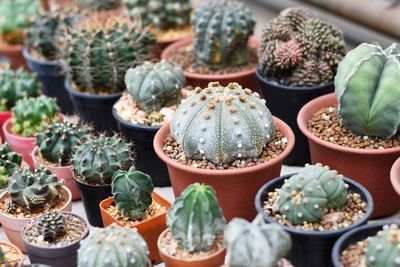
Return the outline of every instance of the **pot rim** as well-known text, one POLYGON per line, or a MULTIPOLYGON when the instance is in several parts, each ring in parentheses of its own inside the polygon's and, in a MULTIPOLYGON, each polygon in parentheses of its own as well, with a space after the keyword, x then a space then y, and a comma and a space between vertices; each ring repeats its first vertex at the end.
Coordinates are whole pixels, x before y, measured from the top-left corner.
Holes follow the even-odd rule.
POLYGON ((10 110, 8 111, 0 111, 0 116, 7 116, 12 115, 12 111, 10 110))
POLYGON ((24 260, 24 255, 22 251, 16 246, 10 242, 4 241, 5 240, 0 240, 0 245, 2 244, 13 248, 14 249, 15 249, 20 256, 19 263, 21 264, 24 260))
POLYGON ((101 99, 110 99, 114 98, 119 97, 122 95, 122 92, 118 92, 110 94, 100 94, 86 93, 75 90, 72 85, 75 84, 69 74, 67 76, 64 82, 64 86, 66 89, 70 94, 84 98, 101 99))
POLYGON ((14 52, 18 52, 23 50, 23 44, 9 44, 5 42, 3 42, 0 46, 0 51, 8 50, 14 52))
POLYGON ((111 187, 111 184, 97 185, 95 185, 84 183, 77 179, 74 171, 72 167, 73 180, 74 178, 75 182, 80 184, 81 185, 89 187, 93 190, 94 188, 105 187, 111 187))
POLYGON ((394 163, 392 167, 390 172, 391 182, 395 191, 398 193, 398 194, 400 198, 400 156, 394 163))
POLYGON ((4 131, 5 135, 8 135, 15 139, 19 141, 30 141, 35 142, 36 138, 37 137, 25 137, 19 136, 11 132, 8 128, 12 127, 11 126, 11 123, 12 117, 9 117, 4 123, 2 127, 3 127, 3 133, 4 131))
POLYGON ((114 106, 113 106, 112 110, 112 114, 113 116, 117 121, 119 123, 128 128, 133 128, 143 130, 143 131, 154 132, 158 131, 161 127, 161 126, 142 125, 138 124, 134 124, 121 118, 117 113, 117 112, 114 106))
POLYGON ((32 57, 27 46, 28 45, 25 45, 22 52, 23 56, 26 60, 34 62, 37 64, 45 65, 50 66, 60 66, 60 60, 38 60, 32 57))
POLYGON ((45 165, 47 164, 41 163, 38 159, 37 161, 36 157, 39 157, 39 148, 36 144, 31 153, 31 156, 34 162, 38 165, 48 169, 50 169, 48 168, 60 170, 61 169, 68 169, 66 168, 72 169, 72 164, 71 164, 64 166, 56 165, 58 166, 45 165))

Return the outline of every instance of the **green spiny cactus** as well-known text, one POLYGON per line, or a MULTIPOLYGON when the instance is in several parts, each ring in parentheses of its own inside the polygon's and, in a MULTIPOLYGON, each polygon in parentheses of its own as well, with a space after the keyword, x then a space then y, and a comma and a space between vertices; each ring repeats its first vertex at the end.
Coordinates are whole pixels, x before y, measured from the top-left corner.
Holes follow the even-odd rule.
POLYGON ((37 223, 36 224, 39 234, 43 236, 44 240, 49 241, 47 242, 52 242, 57 238, 64 235, 65 233, 65 219, 63 214, 59 212, 55 211, 56 212, 48 212, 41 216, 41 217, 37 219, 37 223))
POLYGON ((147 245, 142 236, 138 233, 136 228, 126 228, 113 224, 106 228, 95 228, 87 238, 81 241, 81 245, 78 251, 78 267, 145 267, 152 266, 148 258, 149 252, 147 245))
POLYGON ((340 63, 335 78, 335 91, 339 106, 339 114, 343 125, 350 129, 350 131, 356 134, 389 138, 396 134, 400 126, 400 89, 399 85, 400 81, 400 49, 397 44, 393 44, 385 50, 377 44, 371 44, 363 43, 356 48, 350 51, 340 63))
POLYGON ((212 68, 221 68, 234 65, 239 65, 247 62, 249 58, 247 44, 249 37, 253 34, 255 23, 253 16, 247 7, 242 3, 234 1, 211 1, 198 8, 192 18, 192 26, 195 33, 194 46, 194 52, 196 60, 205 64, 212 68))
POLYGON ((149 113, 154 111, 158 111, 163 107, 167 107, 179 103, 181 90, 186 81, 185 77, 181 68, 175 66, 173 63, 164 60, 155 64, 148 62, 134 68, 130 69, 126 72, 125 79, 126 88, 136 101, 139 107, 149 113))
POLYGON ((201 251, 207 251, 212 245, 217 235, 223 233, 226 223, 224 216, 218 202, 214 189, 207 185, 196 183, 195 184, 189 185, 174 202, 167 214, 166 221, 168 227, 174 239, 182 249, 188 252, 201 251))
POLYGON ((206 159, 216 164, 228 164, 237 159, 244 158, 258 157, 267 143, 272 140, 275 134, 275 128, 272 116, 265 104, 265 100, 259 98, 258 94, 254 93, 249 89, 244 89, 236 83, 231 83, 226 87, 220 86, 218 82, 214 82, 204 89, 196 88, 195 93, 182 103, 177 110, 171 122, 171 133, 175 140, 177 140, 186 156, 192 159, 206 159))
POLYGON ((132 168, 128 171, 117 171, 112 178, 112 193, 114 197, 114 200, 117 206, 118 210, 122 211, 125 217, 135 220, 141 219, 146 211, 147 211, 152 202, 152 193, 154 188, 151 177, 146 174, 132 168))
POLYGON ((0 247, 0 264, 5 264, 6 262, 5 254, 1 246, 0 247))
POLYGON ((109 10, 116 9, 120 7, 122 3, 122 0, 77 0, 78 5, 82 7, 87 8, 98 11, 109 10))
POLYGON ((20 154, 13 152, 7 143, 5 143, 0 146, 0 189, 4 188, 7 185, 8 177, 12 176, 14 173, 20 169, 22 161, 22 157, 20 154))

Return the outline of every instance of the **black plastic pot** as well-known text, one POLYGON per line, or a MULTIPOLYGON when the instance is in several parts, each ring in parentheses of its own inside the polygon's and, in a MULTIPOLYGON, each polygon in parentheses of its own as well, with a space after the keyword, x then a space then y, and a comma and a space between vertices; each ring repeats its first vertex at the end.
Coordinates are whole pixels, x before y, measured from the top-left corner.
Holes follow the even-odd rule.
POLYGON ((124 120, 118 116, 115 109, 113 107, 113 115, 117 122, 120 130, 123 136, 128 140, 134 143, 136 156, 135 159, 135 165, 136 169, 145 173, 151 176, 153 181, 153 185, 160 187, 171 186, 168 171, 166 165, 163 161, 159 159, 154 150, 153 143, 154 137, 160 127, 137 125, 131 123, 124 120))
MULTIPOLYGON (((333 266, 330 259, 331 255, 331 251, 336 241, 340 236, 349 231, 367 223, 368 218, 371 216, 373 209, 373 201, 369 192, 360 184, 348 178, 344 178, 345 182, 349 185, 349 191, 351 192, 360 194, 363 201, 367 202, 367 210, 364 217, 352 225, 347 228, 323 232, 317 231, 304 231, 296 228, 282 225, 283 229, 291 235, 293 245, 289 256, 287 257, 295 267, 309 267, 313 266, 317 267, 326 267, 333 266)), ((266 215, 262 207, 267 197, 268 192, 273 192, 276 188, 280 188, 283 184, 285 179, 289 178, 294 174, 289 174, 274 179, 264 185, 257 193, 255 200, 255 205, 258 213, 262 214, 264 220, 268 223, 277 223, 274 219, 266 215)))
POLYGON ((290 87, 266 80, 260 73, 257 68, 256 74, 261 86, 262 94, 266 101, 266 105, 274 116, 278 117, 288 124, 295 134, 296 141, 293 149, 290 155, 285 159, 284 163, 288 165, 303 165, 311 161, 307 138, 302 134, 297 124, 297 114, 304 105, 313 99, 317 97, 334 91, 334 86, 333 82, 327 84, 322 86, 310 87, 290 87))

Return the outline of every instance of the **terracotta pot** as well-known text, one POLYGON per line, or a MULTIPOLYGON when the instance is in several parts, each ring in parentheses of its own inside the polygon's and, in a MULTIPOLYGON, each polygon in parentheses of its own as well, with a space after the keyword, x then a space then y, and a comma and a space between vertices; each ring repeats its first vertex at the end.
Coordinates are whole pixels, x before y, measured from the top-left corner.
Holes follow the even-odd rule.
POLYGON ((22 67, 26 69, 28 69, 26 63, 26 62, 22 54, 23 49, 23 45, 11 45, 5 44, 3 43, 0 47, 0 55, 3 55, 10 59, 11 62, 10 67, 14 69, 19 69, 17 68, 22 67))
POLYGON ((41 157, 39 155, 39 147, 35 146, 31 154, 33 161, 35 169, 41 167, 43 167, 49 169, 52 173, 60 179, 64 179, 64 184, 71 192, 72 196, 72 200, 76 200, 80 199, 80 192, 76 185, 75 181, 73 177, 72 167, 71 165, 65 166, 56 166, 46 165, 42 163, 44 161, 42 161, 37 157, 41 157))
MULTIPOLYGON (((149 219, 141 222, 133 226, 128 226, 133 228, 137 228, 139 233, 140 233, 146 242, 149 248, 150 253, 149 258, 152 262, 152 264, 157 264, 161 263, 161 257, 160 259, 157 243, 158 238, 162 232, 166 229, 166 213, 164 213, 149 219)), ((117 220, 110 214, 107 212, 107 208, 114 203, 114 197, 109 197, 100 203, 101 214, 103 221, 104 228, 111 224, 115 223, 121 226, 125 226, 117 220)), ((152 197, 155 201, 168 210, 172 206, 169 202, 161 196, 155 192, 152 192, 152 197)))
POLYGON ((390 174, 391 178, 391 181, 394 189, 400 197, 400 156, 395 162, 392 167, 391 170, 390 174))
MULTIPOLYGON (((42 214, 38 213, 37 216, 29 218, 16 218, 0 212, 0 221, 2 225, 4 231, 9 240, 21 250, 26 253, 26 249, 23 244, 21 233, 24 225, 30 220, 42 214)), ((68 188, 62 185, 62 193, 67 200, 64 206, 60 208, 60 211, 71 211, 72 207, 71 199, 72 195, 68 188)), ((8 195, 8 191, 4 191, 0 196, 0 204, 4 199, 8 195)))
POLYGON ((286 148, 280 155, 262 164, 241 169, 227 170, 215 170, 199 169, 179 163, 165 155, 163 149, 163 143, 170 131, 170 124, 164 125, 157 133, 154 140, 154 148, 157 154, 167 165, 173 189, 175 196, 179 196, 184 189, 189 185, 196 182, 204 183, 213 187, 216 191, 217 196, 225 216, 228 221, 235 217, 239 217, 244 218, 250 221, 255 217, 256 211, 254 208, 254 197, 260 187, 268 181, 280 175, 283 160, 289 155, 293 148, 295 140, 294 135, 290 127, 278 118, 274 117, 274 121, 277 127, 288 140, 286 148))
POLYGON ((158 239, 157 243, 160 254, 161 259, 163 260, 166 267, 219 267, 224 264, 225 257, 226 253, 226 248, 223 249, 212 255, 202 259, 183 259, 169 255, 163 252, 161 248, 161 241, 169 230, 165 229, 161 234, 158 239))
POLYGON ((7 120, 12 117, 12 112, 10 111, 6 111, 4 112, 0 112, 0 127, 1 127, 0 131, 0 135, 3 140, 4 140, 4 137, 3 126, 6 120, 7 120))
POLYGON ((373 197, 375 205, 373 217, 386 216, 394 213, 400 209, 400 201, 390 182, 390 169, 394 162, 400 155, 400 148, 380 149, 373 150, 369 149, 362 149, 348 148, 325 141, 317 137, 310 132, 307 127, 307 123, 312 117, 317 112, 323 108, 338 104, 334 94, 329 94, 317 98, 306 104, 300 111, 297 118, 297 122, 299 127, 302 132, 308 139, 312 163, 322 163, 337 171, 347 177, 351 177, 356 181, 366 187, 373 197))
POLYGON ((3 241, 0 240, 0 247, 2 250, 4 254, 6 260, 8 260, 7 263, 10 264, 6 266, 22 266, 24 260, 24 256, 22 252, 19 248, 12 244, 7 242, 3 241), (10 261, 9 257, 9 253, 15 254, 15 257, 10 261))

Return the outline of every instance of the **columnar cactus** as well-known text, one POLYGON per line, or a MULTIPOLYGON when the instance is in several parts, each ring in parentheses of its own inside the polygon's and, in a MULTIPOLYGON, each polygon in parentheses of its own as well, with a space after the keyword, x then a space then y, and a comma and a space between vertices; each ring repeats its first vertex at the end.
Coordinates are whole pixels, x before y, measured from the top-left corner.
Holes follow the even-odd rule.
POLYGON ((175 66, 173 63, 164 60, 155 64, 148 62, 134 68, 129 69, 126 73, 125 78, 125 82, 127 90, 133 97, 136 100, 139 107, 149 113, 154 111, 158 111, 163 107, 171 106, 178 103, 180 99, 181 90, 186 81, 185 77, 181 68, 175 66))
POLYGON ((0 189, 4 188, 7 185, 8 177, 12 176, 14 173, 20 169, 22 161, 22 156, 19 154, 12 151, 7 143, 4 143, 4 144, 0 146, 0 189))
POLYGON ((340 63, 335 78, 335 91, 339 106, 339 114, 343 125, 350 129, 353 133, 357 134, 389 138, 396 134, 400 126, 400 87, 398 86, 400 82, 400 48, 396 43, 384 50, 377 44, 371 44, 363 43, 356 48, 350 51, 340 63))
POLYGON ((224 216, 218 202, 214 189, 207 185, 196 183, 187 187, 175 201, 167 214, 166 221, 168 227, 174 239, 182 249, 188 252, 201 251, 207 251, 213 244, 217 235, 223 233, 226 223, 224 216))
POLYGON ((248 39, 253 34, 255 23, 253 16, 247 7, 242 3, 234 1, 210 1, 197 9, 195 13, 192 17, 192 26, 195 33, 194 46, 194 52, 196 60, 205 64, 213 68, 222 68, 227 66, 243 64, 249 60, 247 45, 248 39))
POLYGON ((259 98, 258 94, 254 93, 249 89, 244 89, 236 83, 231 83, 226 87, 221 86, 218 82, 211 82, 208 87, 204 89, 196 88, 195 93, 182 103, 177 110, 171 122, 171 133, 175 140, 177 140, 186 156, 192 159, 206 159, 216 164, 230 163, 236 159, 245 158, 258 157, 268 142, 271 141, 275 134, 275 128, 272 116, 265 104, 265 100, 259 98))
POLYGON ((122 0, 77 0, 78 5, 79 5, 83 7, 98 11, 109 10, 115 9, 121 6, 122 2, 122 0))
POLYGON ((53 242, 55 240, 59 237, 64 235, 65 233, 65 219, 63 214, 57 211, 53 211, 55 212, 48 212, 43 215, 39 218, 38 219, 36 225, 39 233, 44 239, 45 240, 49 242, 53 242))

